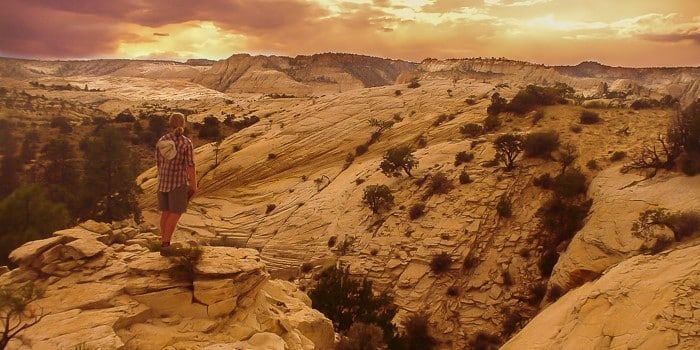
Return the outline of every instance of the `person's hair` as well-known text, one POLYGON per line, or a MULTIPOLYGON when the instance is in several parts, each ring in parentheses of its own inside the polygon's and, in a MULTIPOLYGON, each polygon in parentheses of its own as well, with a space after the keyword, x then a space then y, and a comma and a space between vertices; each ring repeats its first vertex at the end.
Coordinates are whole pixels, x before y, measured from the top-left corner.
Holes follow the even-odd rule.
POLYGON ((171 115, 169 119, 169 123, 168 123, 170 127, 176 135, 181 135, 184 133, 185 119, 184 115, 180 113, 175 113, 171 115))

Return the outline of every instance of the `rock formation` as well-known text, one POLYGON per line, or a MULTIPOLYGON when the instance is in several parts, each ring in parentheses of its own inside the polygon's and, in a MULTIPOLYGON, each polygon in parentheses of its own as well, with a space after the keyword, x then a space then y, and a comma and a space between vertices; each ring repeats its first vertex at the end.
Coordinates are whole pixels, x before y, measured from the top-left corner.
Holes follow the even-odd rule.
POLYGON ((697 349, 700 342, 700 277, 700 246, 697 241, 656 255, 641 255, 622 261, 596 280, 571 291, 537 315, 523 330, 502 347, 506 350, 518 349, 697 349))
POLYGON ((69 349, 81 347, 92 349, 189 349, 193 348, 226 349, 333 349, 334 339, 332 323, 316 310, 311 309, 308 297, 290 282, 271 280, 256 250, 202 246, 202 255, 190 271, 171 258, 161 257, 159 253, 149 251, 149 246, 158 245, 158 239, 147 225, 137 227, 127 222, 115 223, 111 225, 89 221, 77 227, 56 232, 47 239, 29 242, 12 252, 11 259, 20 266, 1 275, 0 284, 18 284, 31 281, 45 288, 45 296, 29 305, 30 309, 44 316, 39 323, 21 333, 10 344, 10 349, 69 349))

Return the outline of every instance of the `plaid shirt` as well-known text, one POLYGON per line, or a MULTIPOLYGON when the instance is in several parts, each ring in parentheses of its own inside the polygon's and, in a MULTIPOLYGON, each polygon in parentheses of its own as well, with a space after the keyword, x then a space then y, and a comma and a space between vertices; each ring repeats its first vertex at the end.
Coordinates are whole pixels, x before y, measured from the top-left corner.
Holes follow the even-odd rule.
POLYGON ((188 167, 194 167, 193 146, 190 139, 182 135, 177 135, 173 133, 168 133, 159 140, 170 140, 174 142, 176 146, 177 153, 174 159, 167 161, 160 153, 156 147, 156 158, 159 182, 158 187, 158 192, 168 192, 183 185, 188 185, 187 170, 188 167))

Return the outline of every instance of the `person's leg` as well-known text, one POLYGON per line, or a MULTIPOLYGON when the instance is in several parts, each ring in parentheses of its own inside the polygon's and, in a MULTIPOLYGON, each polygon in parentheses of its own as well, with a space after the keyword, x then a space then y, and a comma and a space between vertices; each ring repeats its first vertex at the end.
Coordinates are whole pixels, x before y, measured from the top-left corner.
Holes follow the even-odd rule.
POLYGON ((162 211, 160 220, 160 224, 159 229, 160 229, 161 237, 162 242, 166 242, 165 237, 164 235, 167 221, 168 215, 169 217, 170 212, 166 211, 162 211))
POLYGON ((163 241, 169 244, 176 228, 179 220, 182 214, 180 213, 169 212, 165 222, 165 228, 163 232, 163 241))

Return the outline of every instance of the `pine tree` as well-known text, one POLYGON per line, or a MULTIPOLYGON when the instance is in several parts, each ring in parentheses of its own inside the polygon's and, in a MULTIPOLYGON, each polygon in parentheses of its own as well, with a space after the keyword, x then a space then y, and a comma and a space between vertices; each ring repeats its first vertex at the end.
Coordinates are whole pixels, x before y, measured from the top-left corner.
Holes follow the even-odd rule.
POLYGON ((127 218, 133 214, 138 220, 140 216, 136 196, 138 190, 135 181, 137 175, 138 159, 128 148, 124 131, 112 126, 106 126, 87 142, 85 152, 83 191, 83 218, 91 218, 102 221, 121 220, 127 218))

